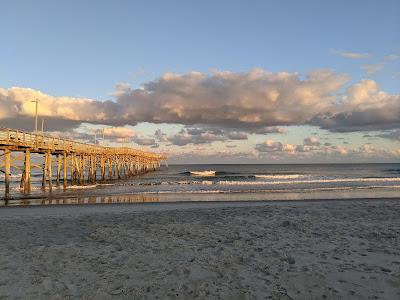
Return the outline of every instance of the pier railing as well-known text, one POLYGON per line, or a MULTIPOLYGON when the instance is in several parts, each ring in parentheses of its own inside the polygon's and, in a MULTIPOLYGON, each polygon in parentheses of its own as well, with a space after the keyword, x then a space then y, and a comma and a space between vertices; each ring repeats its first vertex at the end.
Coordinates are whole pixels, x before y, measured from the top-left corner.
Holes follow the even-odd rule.
POLYGON ((137 149, 126 147, 108 147, 86 143, 45 135, 5 128, 1 128, 0 131, 0 146, 8 146, 12 149, 30 148, 32 153, 33 152, 54 151, 74 153, 95 154, 122 154, 138 156, 145 158, 156 159, 161 159, 166 158, 162 155, 149 152, 145 152, 137 149))

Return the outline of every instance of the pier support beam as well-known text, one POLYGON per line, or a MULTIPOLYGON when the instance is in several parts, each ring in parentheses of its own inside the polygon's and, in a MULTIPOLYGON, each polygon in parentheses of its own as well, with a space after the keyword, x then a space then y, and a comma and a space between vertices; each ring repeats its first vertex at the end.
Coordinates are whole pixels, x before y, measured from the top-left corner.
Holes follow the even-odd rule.
POLYGON ((42 190, 45 191, 46 189, 46 180, 47 176, 48 162, 48 153, 46 152, 44 156, 43 166, 42 167, 42 190))
POLYGON ((8 199, 10 195, 10 186, 11 168, 11 152, 9 149, 5 149, 4 151, 5 161, 5 198, 8 199))
POLYGON ((59 153, 57 156, 57 168, 56 183, 58 187, 60 185, 61 169, 61 156, 59 153))
POLYGON ((103 155, 102 155, 100 159, 101 176, 101 180, 104 181, 105 179, 105 159, 103 155))
POLYGON ((66 189, 67 185, 67 154, 65 151, 63 154, 63 188, 66 189))
POLYGON ((46 153, 48 157, 48 164, 47 162, 48 168, 48 176, 49 190, 51 193, 52 189, 52 156, 50 152, 46 153))
POLYGON ((20 189, 23 190, 24 193, 30 193, 31 187, 31 179, 30 181, 31 171, 30 155, 30 151, 29 149, 25 151, 24 167, 23 172, 21 178, 20 189))

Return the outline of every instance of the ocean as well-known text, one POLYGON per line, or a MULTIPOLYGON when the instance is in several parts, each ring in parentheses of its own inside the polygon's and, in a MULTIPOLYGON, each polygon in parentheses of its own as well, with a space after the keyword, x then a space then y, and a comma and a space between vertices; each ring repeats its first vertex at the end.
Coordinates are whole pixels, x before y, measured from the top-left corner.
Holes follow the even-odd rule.
MULTIPOLYGON (((12 180, 12 199, 7 201, 2 198, 0 205, 59 204, 98 203, 196 201, 229 201, 282 200, 333 199, 374 198, 393 198, 400 197, 400 162, 390 164, 291 164, 245 165, 241 164, 177 165, 163 166, 160 170, 131 178, 97 183, 96 185, 70 186, 65 190, 59 187, 54 187, 51 193, 40 191, 41 176, 38 172, 32 176, 32 191, 30 195, 23 195, 19 190, 19 175, 13 175, 12 180)), ((4 174, 0 179, 0 192, 4 194, 4 174)))

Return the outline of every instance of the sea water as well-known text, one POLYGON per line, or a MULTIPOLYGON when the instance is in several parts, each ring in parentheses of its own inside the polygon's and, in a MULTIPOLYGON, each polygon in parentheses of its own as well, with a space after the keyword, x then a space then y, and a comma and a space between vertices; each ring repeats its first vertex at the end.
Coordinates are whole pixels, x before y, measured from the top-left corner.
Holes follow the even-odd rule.
MULTIPOLYGON (((224 201, 257 200, 289 200, 322 199, 381 198, 400 198, 400 164, 307 164, 241 165, 214 164, 204 165, 176 165, 164 166, 160 170, 126 179, 114 180, 81 186, 77 185, 70 186, 65 189, 54 186, 52 192, 43 192, 40 187, 41 179, 39 172, 32 175, 32 191, 30 195, 24 195, 19 191, 18 174, 12 177, 12 200, 7 201, 3 200, 0 205, 74 203, 154 202, 171 201, 224 201)), ((4 174, 0 179, 0 193, 4 192, 4 174)))

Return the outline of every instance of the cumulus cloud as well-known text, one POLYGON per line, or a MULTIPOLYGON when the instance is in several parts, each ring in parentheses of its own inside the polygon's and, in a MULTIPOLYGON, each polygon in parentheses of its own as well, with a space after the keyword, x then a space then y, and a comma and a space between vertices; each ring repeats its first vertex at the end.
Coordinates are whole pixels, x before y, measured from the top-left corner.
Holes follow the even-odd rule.
POLYGON ((391 95, 380 90, 376 82, 372 80, 364 80, 348 88, 342 102, 334 107, 331 111, 316 115, 309 123, 332 131, 343 132, 386 129, 397 128, 400 126, 400 95, 391 95))
MULTIPOLYGON (((35 115, 35 103, 32 103, 32 100, 38 100, 39 112, 40 116, 45 116, 48 122, 63 122, 67 129, 77 127, 84 122, 88 122, 96 124, 103 124, 122 125, 126 122, 120 120, 119 107, 113 101, 97 101, 85 98, 63 97, 54 97, 36 90, 25 88, 13 87, 9 89, 0 88, 0 120, 4 121, 17 120, 22 123, 35 115)), ((20 126, 26 126, 25 124, 20 126)))
POLYGON ((353 59, 367 59, 372 57, 372 54, 370 53, 361 53, 355 52, 345 51, 334 49, 333 48, 332 53, 346 58, 353 59))
POLYGON ((263 143, 257 144, 255 147, 256 150, 260 152, 291 152, 295 151, 296 146, 289 144, 285 144, 277 141, 271 140, 267 140, 263 143))
POLYGON ((255 128, 267 126, 288 125, 303 123, 310 119, 316 111, 326 111, 335 103, 334 93, 349 79, 346 75, 338 74, 325 70, 313 71, 304 79, 300 78, 299 74, 282 72, 278 73, 269 73, 258 69, 247 72, 236 73, 232 72, 216 72, 209 74, 194 72, 182 75, 172 74, 166 74, 159 79, 145 84, 142 89, 131 90, 119 96, 117 100, 118 104, 124 107, 125 117, 138 121, 144 121, 156 123, 178 123, 188 125, 201 124, 214 125, 235 128, 255 128))
MULTIPOLYGON (((348 76, 327 70, 315 70, 304 76, 297 73, 278 72, 272 73, 259 69, 246 72, 219 72, 205 73, 193 72, 181 75, 177 74, 166 74, 156 80, 148 82, 138 89, 133 89, 127 84, 118 85, 114 101, 99 101, 83 98, 55 97, 30 89, 18 88, 0 89, 0 123, 10 124, 11 120, 18 120, 21 124, 28 121, 31 128, 35 105, 30 100, 39 99, 39 111, 51 121, 63 123, 66 129, 75 128, 83 122, 115 126, 134 125, 140 122, 180 124, 188 126, 218 127, 231 132, 231 138, 245 139, 245 133, 286 133, 282 126, 310 124, 334 131, 346 131, 394 128, 399 125, 399 95, 391 95, 381 91, 374 81, 364 80, 342 92, 343 86, 349 81, 348 76)), ((187 135, 196 135, 188 129, 187 135)), ((209 131, 210 135, 222 135, 209 131)))
POLYGON ((268 140, 255 146, 255 150, 259 153, 259 157, 263 158, 267 157, 276 160, 297 160, 308 159, 312 161, 317 159, 332 159, 337 158, 340 162, 347 159, 350 161, 368 159, 373 159, 378 160, 383 158, 387 160, 400 159, 400 150, 395 149, 387 150, 368 143, 352 149, 337 145, 333 145, 329 143, 322 144, 310 138, 306 138, 303 144, 297 145, 281 143, 280 141, 268 140))

